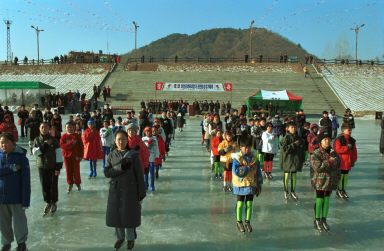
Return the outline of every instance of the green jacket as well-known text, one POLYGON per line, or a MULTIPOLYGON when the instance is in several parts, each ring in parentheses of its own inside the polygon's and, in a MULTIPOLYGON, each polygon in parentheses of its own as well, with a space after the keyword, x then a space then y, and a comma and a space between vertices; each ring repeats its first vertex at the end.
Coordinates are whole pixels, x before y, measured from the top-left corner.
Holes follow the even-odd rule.
POLYGON ((280 142, 280 151, 281 151, 279 160, 280 164, 280 169, 286 172, 294 172, 301 171, 302 169, 305 157, 305 143, 303 139, 295 134, 287 133, 280 142), (297 146, 294 142, 298 140, 301 143, 297 146))
POLYGON ((60 145, 58 141, 55 137, 48 135, 44 136, 40 135, 35 138, 33 146, 33 154, 36 155, 36 167, 39 168, 50 169, 61 170, 63 161, 60 145), (51 139, 52 143, 49 145, 44 141, 51 139))

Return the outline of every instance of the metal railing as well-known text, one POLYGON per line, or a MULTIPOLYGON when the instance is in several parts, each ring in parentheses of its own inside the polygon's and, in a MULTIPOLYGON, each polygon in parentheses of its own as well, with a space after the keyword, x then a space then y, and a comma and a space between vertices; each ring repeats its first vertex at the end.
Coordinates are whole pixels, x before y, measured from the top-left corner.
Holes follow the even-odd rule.
POLYGON ((371 66, 378 65, 384 65, 384 61, 372 60, 358 60, 340 59, 317 59, 315 60, 316 64, 336 64, 355 65, 373 65, 371 66))

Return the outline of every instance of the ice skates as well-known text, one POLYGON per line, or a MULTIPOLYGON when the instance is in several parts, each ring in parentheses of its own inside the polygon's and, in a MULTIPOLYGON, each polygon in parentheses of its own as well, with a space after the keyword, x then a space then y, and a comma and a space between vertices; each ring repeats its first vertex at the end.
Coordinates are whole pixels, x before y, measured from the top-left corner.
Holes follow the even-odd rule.
POLYGON ((67 193, 70 193, 72 190, 73 189, 73 185, 71 185, 73 184, 69 185, 67 189, 67 193))
POLYGON ((287 200, 288 200, 290 196, 288 192, 286 190, 284 193, 284 199, 287 200))
POLYGON ((252 228, 250 222, 251 221, 245 220, 245 227, 247 231, 248 232, 252 232, 252 228))
POLYGON ((245 232, 245 229, 243 224, 242 221, 237 221, 237 227, 240 232, 245 232))
POLYGON ((295 192, 291 192, 290 194, 292 198, 296 201, 299 201, 299 199, 297 195, 296 196, 295 192))
POLYGON ((26 251, 27 249, 25 241, 24 243, 22 243, 18 244, 16 251, 26 251))
POLYGON ((81 191, 81 185, 80 184, 76 184, 78 192, 79 191, 81 191))
POLYGON ((322 225, 320 221, 320 220, 315 219, 314 224, 315 229, 317 229, 321 234, 322 230, 322 226, 320 225, 322 225))
POLYGON ((43 216, 47 215, 50 211, 51 209, 51 204, 49 203, 47 203, 45 207, 43 212, 43 216))
POLYGON ((134 247, 134 245, 135 241, 133 240, 129 241, 127 241, 127 248, 128 250, 132 250, 134 247))
POLYGON ((343 198, 348 199, 349 199, 349 195, 347 194, 345 190, 341 190, 341 195, 342 193, 343 198))
POLYGON ((330 231, 330 228, 326 221, 326 218, 322 218, 321 223, 323 228, 326 232, 330 231))
POLYGON ((114 245, 114 247, 115 251, 116 251, 121 248, 122 245, 124 244, 125 240, 117 240, 114 245))
POLYGON ((341 190, 337 189, 336 192, 336 196, 340 199, 344 199, 344 196, 341 190))
POLYGON ((10 251, 11 249, 11 244, 9 244, 2 246, 2 247, 1 251, 10 251))
POLYGON ((52 203, 51 206, 50 210, 51 214, 54 214, 57 210, 57 204, 56 203, 52 203))

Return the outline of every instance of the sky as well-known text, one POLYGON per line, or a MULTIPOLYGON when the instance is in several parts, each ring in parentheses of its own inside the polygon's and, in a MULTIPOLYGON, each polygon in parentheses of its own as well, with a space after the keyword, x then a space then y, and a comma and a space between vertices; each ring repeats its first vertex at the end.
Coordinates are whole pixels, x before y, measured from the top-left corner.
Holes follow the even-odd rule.
MULTIPOLYGON (((334 58, 341 54, 355 56, 355 32, 349 29, 365 24, 358 32, 358 58, 363 59, 374 59, 378 57, 384 61, 384 0, 193 0, 142 0, 138 1, 126 0, 0 0, 0 19, 11 20, 11 48, 13 55, 22 59, 26 55, 29 59, 37 58, 36 32, 32 29, 31 25, 43 30, 40 34, 40 58, 48 59, 61 54, 66 54, 70 51, 100 51, 121 54, 134 50, 134 20, 139 26, 137 36, 137 46, 141 47, 173 33, 179 33, 191 35, 201 30, 216 28, 248 29, 251 21, 255 21, 254 27, 264 28, 277 33, 300 45, 309 52, 321 58, 334 58)), ((7 54, 6 37, 6 24, 0 23, 0 61, 5 60, 7 54)))

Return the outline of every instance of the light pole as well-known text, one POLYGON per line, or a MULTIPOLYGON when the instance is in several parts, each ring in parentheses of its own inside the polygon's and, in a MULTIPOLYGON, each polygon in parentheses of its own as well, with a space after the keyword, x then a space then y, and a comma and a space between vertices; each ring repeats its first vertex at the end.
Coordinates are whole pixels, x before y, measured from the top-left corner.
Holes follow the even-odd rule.
POLYGON ((35 30, 37 35, 37 48, 38 60, 38 64, 40 63, 39 60, 39 34, 41 31, 45 31, 43 30, 39 30, 37 25, 37 27, 35 27, 32 25, 31 24, 31 28, 35 30))
POLYGON ((135 56, 137 59, 137 30, 139 27, 135 21, 133 21, 133 25, 135 26, 135 56))
POLYGON ((355 55, 355 60, 357 65, 357 57, 358 59, 357 54, 357 49, 358 39, 358 35, 359 29, 365 26, 365 24, 361 24, 360 26, 358 25, 357 24, 355 28, 350 28, 350 30, 354 30, 356 35, 356 46, 355 50, 356 48, 355 55))
POLYGON ((255 21, 253 19, 250 24, 250 35, 249 48, 250 52, 249 50, 250 57, 250 60, 252 60, 252 25, 253 25, 255 21))

